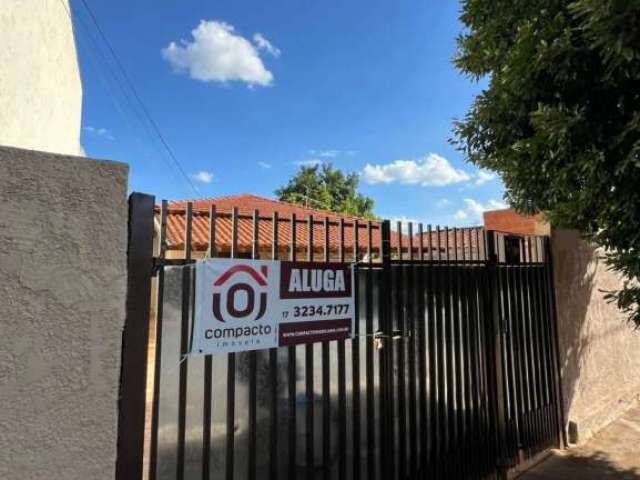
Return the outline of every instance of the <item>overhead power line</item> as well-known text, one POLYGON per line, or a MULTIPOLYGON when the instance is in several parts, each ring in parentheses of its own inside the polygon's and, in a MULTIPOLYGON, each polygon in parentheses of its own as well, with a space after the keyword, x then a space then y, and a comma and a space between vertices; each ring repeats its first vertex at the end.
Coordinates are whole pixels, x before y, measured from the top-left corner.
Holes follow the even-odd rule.
MULTIPOLYGON (((162 146, 174 164, 178 171, 196 195, 200 195, 200 191, 194 184, 163 135, 157 123, 150 113, 126 71, 116 52, 101 27, 94 12, 85 0, 81 1, 87 12, 100 37, 106 46, 116 66, 125 82, 133 97, 139 106, 139 110, 150 126, 152 131, 157 137, 162 146)), ((63 0, 60 0, 71 21, 73 21, 72 15, 63 0)), ((128 96, 122 89, 126 99, 130 101, 128 96)), ((138 109, 133 108, 137 113, 138 109)))

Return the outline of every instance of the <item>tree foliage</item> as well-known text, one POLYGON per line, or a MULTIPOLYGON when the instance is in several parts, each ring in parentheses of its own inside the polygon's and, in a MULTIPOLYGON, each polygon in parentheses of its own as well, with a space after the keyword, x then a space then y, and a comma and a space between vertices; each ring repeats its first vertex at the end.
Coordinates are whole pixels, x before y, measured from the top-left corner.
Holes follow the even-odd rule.
POLYGON ((274 192, 280 200, 303 205, 314 208, 368 218, 374 218, 373 210, 374 201, 370 198, 356 192, 360 180, 356 172, 347 174, 329 164, 320 164, 311 166, 302 166, 298 172, 289 180, 287 184, 274 192))
POLYGON ((578 229, 587 237, 606 249, 608 262, 613 269, 624 274, 627 280, 622 290, 608 295, 640 326, 640 135, 640 0, 463 0, 461 20, 466 27, 458 39, 458 49, 454 62, 460 70, 475 79, 488 78, 489 85, 475 100, 464 119, 455 123, 455 142, 472 163, 501 173, 505 184, 507 201, 523 213, 545 212, 553 225, 578 229))

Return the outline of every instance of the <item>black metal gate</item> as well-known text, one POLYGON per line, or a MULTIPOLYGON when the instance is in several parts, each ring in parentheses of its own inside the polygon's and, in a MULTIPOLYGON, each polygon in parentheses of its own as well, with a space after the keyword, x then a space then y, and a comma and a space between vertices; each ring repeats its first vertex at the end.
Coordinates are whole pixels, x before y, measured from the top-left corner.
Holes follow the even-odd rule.
MULTIPOLYGON (((561 427, 555 318, 548 237, 516 237, 479 229, 412 228, 391 230, 390 222, 263 216, 259 213, 194 211, 189 203, 181 212, 170 211, 166 202, 154 213, 152 196, 132 195, 130 239, 143 237, 147 245, 130 245, 130 264, 143 269, 156 294, 146 299, 147 311, 140 311, 140 302, 129 301, 122 365, 146 361, 147 343, 141 330, 149 331, 149 386, 145 397, 143 379, 126 382, 124 370, 120 410, 140 409, 141 398, 146 398, 146 416, 129 415, 124 426, 121 413, 118 478, 182 479, 413 478, 504 478, 506 472, 560 442, 561 427), (355 338, 251 352, 200 357, 185 357, 190 333, 193 293, 193 260, 217 255, 357 262, 355 338), (150 226, 135 215, 156 217, 156 258, 152 262, 132 262, 132 256, 152 257, 149 235, 136 235, 137 225, 150 226), (180 253, 168 252, 168 230, 175 236, 176 225, 183 236, 180 253), (193 239, 193 232, 207 236, 206 246, 193 239), (229 252, 216 247, 228 236, 229 252), (250 231, 250 243, 240 241, 241 232, 250 231), (133 335, 137 343, 126 342, 133 335)), ((130 284, 130 298, 142 286, 130 284)))

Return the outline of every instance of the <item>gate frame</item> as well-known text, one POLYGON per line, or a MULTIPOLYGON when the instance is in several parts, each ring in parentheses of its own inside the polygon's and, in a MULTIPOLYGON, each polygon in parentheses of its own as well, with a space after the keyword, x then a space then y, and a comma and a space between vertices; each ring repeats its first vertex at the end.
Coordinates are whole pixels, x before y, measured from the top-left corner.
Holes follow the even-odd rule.
POLYGON ((126 315, 122 341, 120 383, 118 409, 118 430, 116 472, 116 480, 141 479, 143 471, 147 365, 151 290, 153 264, 154 209, 155 196, 134 192, 129 197, 128 241, 127 252, 127 282, 126 315))
MULTIPOLYGON (((126 318, 123 332, 119 400, 117 457, 116 464, 116 480, 140 479, 143 475, 148 351, 151 294, 154 265, 154 218, 155 196, 134 192, 129 197, 126 318)), ((508 474, 505 399, 505 374, 502 355, 505 331, 504 319, 500 315, 498 275, 498 236, 495 230, 484 230, 486 270, 488 281, 485 297, 486 332, 489 343, 485 352, 487 365, 491 366, 487 385, 492 435, 495 442, 495 472, 500 480, 506 479, 508 474)), ((381 430, 392 433, 395 428, 393 414, 394 395, 393 332, 391 302, 387 300, 380 312, 379 331, 373 335, 386 343, 380 365, 381 375, 386 381, 381 383, 381 430)), ((544 245, 550 311, 554 340, 551 346, 558 425, 558 448, 566 445, 560 365, 558 361, 558 330, 550 238, 546 238, 544 245)), ((390 295, 392 278, 391 269, 391 225, 389 219, 380 223, 381 234, 382 286, 390 295)), ((385 455, 381 464, 384 477, 395 472, 394 455, 385 455)), ((381 435, 382 450, 394 442, 386 435, 381 435)))

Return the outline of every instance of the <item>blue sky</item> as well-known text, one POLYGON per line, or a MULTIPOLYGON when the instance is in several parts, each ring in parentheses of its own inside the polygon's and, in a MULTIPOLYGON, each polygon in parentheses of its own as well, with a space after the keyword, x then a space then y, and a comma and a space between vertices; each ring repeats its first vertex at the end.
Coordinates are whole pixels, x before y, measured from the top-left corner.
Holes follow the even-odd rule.
POLYGON ((130 164, 130 189, 155 194, 157 198, 193 198, 250 192, 270 197, 304 162, 332 162, 336 167, 361 174, 361 191, 375 199, 378 216, 454 225, 478 224, 481 209, 501 207, 503 189, 499 180, 465 163, 461 155, 449 143, 453 119, 462 117, 481 86, 460 75, 450 63, 459 29, 457 1, 395 2, 324 0, 320 2, 282 1, 209 1, 183 0, 179 2, 95 0, 90 5, 130 79, 199 194, 195 192, 172 164, 140 112, 80 0, 72 0, 84 95, 82 144, 89 156, 121 160, 130 164))

